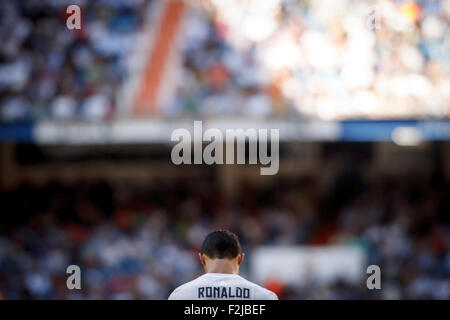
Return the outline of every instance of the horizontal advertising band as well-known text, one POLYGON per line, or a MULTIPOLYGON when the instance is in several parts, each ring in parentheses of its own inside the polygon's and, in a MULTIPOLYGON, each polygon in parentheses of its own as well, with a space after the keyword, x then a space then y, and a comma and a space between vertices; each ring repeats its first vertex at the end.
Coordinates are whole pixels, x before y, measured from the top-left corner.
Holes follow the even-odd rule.
MULTIPOLYGON (((220 119, 203 120, 203 130, 218 129, 224 134, 227 129, 257 130, 262 129, 279 129, 280 141, 284 142, 293 141, 391 141, 418 140, 423 141, 450 140, 450 121, 387 120, 383 121, 345 121, 337 122, 317 121, 297 122, 276 120, 220 119)), ((171 143, 171 135, 175 129, 183 128, 193 133, 195 120, 127 119, 104 122, 63 122, 47 121, 7 124, 0 124, 0 141, 5 142, 48 144, 110 144, 133 143, 171 143)))

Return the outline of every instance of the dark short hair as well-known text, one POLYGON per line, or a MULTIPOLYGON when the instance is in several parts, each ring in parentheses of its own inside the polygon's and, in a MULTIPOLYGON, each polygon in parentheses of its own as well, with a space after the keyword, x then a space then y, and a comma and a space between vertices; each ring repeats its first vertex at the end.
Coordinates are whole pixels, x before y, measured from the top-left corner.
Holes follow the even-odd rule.
POLYGON ((202 245, 201 253, 206 255, 212 259, 232 259, 237 257, 241 252, 241 246, 238 238, 235 234, 230 231, 226 230, 216 230, 207 235, 202 245))

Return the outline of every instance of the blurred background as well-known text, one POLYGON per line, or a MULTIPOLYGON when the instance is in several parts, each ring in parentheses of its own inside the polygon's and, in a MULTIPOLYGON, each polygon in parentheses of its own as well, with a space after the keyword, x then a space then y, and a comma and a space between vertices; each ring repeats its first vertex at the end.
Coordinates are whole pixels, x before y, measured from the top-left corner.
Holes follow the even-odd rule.
POLYGON ((334 0, 312 1, 290 0, 196 0, 189 1, 141 0, 0 0, 0 299, 166 299, 173 289, 203 273, 196 255, 206 234, 217 228, 227 228, 239 235, 246 255, 241 275, 276 292, 281 299, 450 299, 450 0, 334 0), (276 176, 260 176, 260 165, 174 165, 171 161, 171 132, 178 127, 192 130, 194 120, 202 120, 206 128, 278 128, 280 132, 280 170, 276 176), (71 263, 81 266, 82 290, 68 290, 66 269, 71 263), (381 291, 366 288, 366 267, 375 264, 381 267, 381 291), (81 29, 68 30, 66 8, 73 3, 81 7, 81 29))

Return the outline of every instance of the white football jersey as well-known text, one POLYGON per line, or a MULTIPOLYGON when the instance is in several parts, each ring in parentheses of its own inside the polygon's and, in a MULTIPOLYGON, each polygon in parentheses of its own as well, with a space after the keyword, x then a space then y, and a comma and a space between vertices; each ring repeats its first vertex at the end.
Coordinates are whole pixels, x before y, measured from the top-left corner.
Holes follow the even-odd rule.
POLYGON ((212 273, 207 273, 191 281, 176 288, 168 298, 170 300, 278 300, 277 294, 251 282, 236 274, 212 273))

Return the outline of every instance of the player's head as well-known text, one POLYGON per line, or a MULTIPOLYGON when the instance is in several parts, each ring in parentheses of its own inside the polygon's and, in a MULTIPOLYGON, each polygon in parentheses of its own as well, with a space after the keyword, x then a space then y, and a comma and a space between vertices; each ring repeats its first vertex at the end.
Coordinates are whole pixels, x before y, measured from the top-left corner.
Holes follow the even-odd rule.
POLYGON ((240 264, 242 263, 244 257, 238 237, 230 231, 226 230, 216 230, 207 235, 202 245, 201 251, 199 255, 202 265, 204 266, 205 272, 226 273, 238 273, 240 264))

